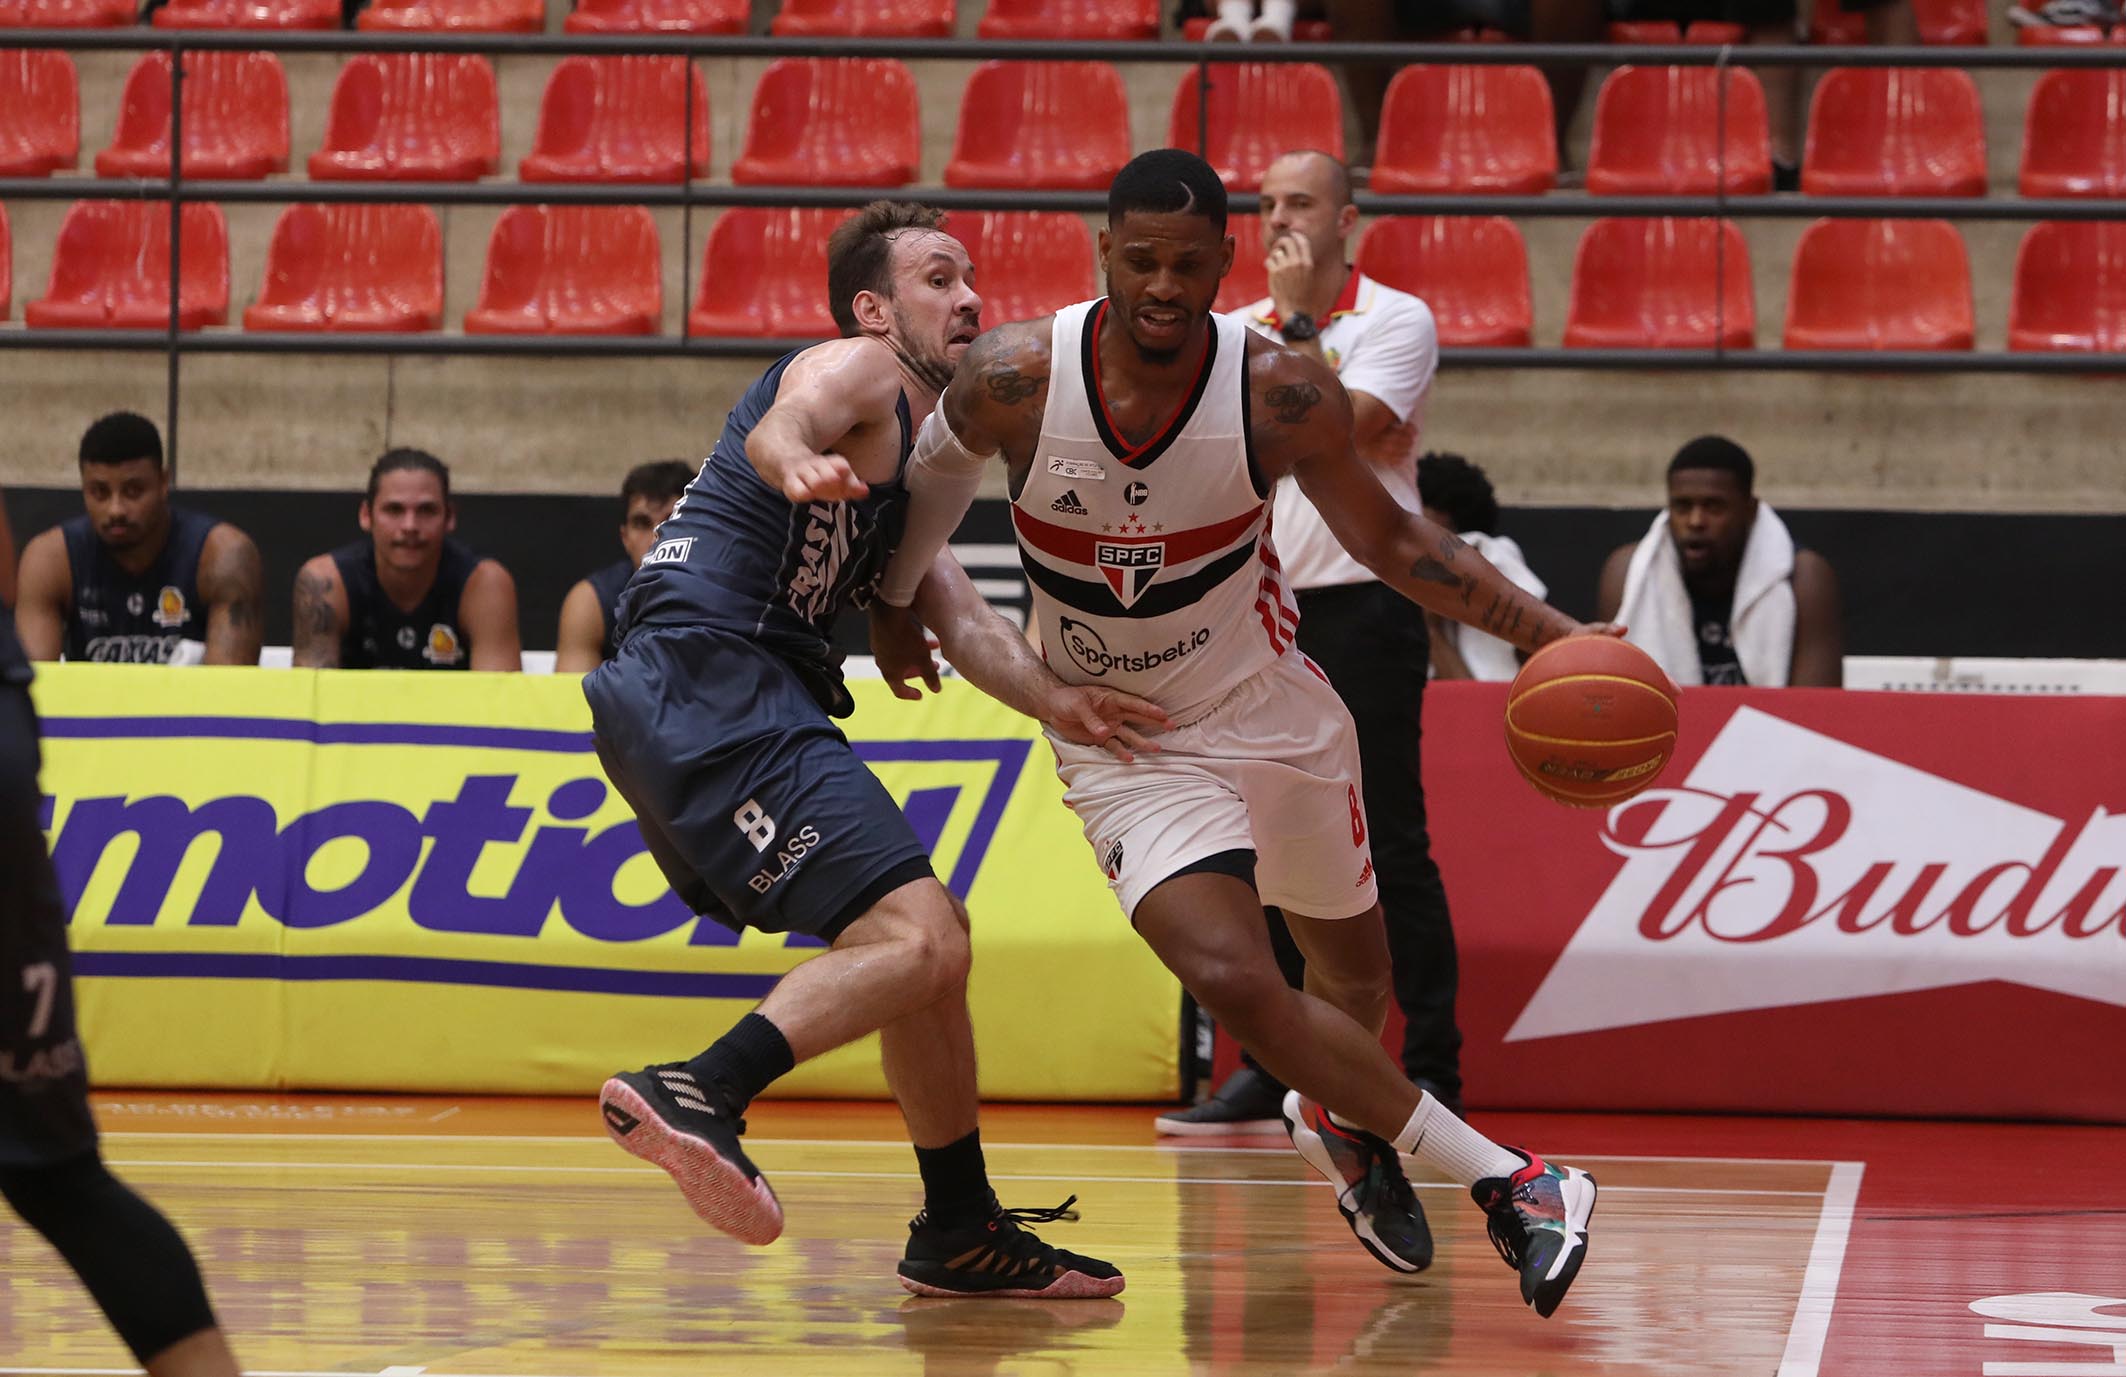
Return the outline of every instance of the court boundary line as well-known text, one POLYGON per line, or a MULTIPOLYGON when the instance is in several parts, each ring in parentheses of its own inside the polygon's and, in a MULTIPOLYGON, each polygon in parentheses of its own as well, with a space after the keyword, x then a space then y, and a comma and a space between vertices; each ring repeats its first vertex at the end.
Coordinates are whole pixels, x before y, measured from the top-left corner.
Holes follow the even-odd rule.
POLYGON ((1834 1163, 1832 1176, 1823 1193, 1823 1203, 1777 1377, 1818 1377, 1830 1323, 1833 1318, 1844 1260, 1866 1163, 1860 1160, 1834 1163))

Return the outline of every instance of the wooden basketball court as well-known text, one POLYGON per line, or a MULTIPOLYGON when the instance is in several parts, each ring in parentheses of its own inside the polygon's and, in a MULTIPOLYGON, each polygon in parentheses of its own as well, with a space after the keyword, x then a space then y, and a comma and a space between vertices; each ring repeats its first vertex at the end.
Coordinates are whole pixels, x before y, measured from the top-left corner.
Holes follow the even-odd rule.
MULTIPOLYGON (((1043 1227, 1044 1237, 1116 1261, 1130 1281, 1119 1300, 1096 1302, 929 1301, 906 1297, 891 1275, 918 1195, 912 1160, 890 1106, 760 1103, 747 1142, 784 1201, 790 1230, 776 1246, 749 1250, 699 1226, 665 1177, 605 1141, 592 1102, 111 1094, 98 1096, 109 1160, 179 1222, 200 1254, 225 1324, 249 1373, 467 1377, 677 1377, 681 1374, 1276 1374, 1302 1372, 1522 1374, 2125 1373, 2126 1297, 2126 1193, 2094 1164, 2126 1161, 2126 1130, 1590 1116, 1478 1115, 1480 1127, 1593 1170, 1602 1185, 1590 1262, 1557 1318, 1536 1319, 1484 1236, 1482 1217, 1450 1183, 1416 1178, 1439 1244, 1438 1262, 1421 1277, 1396 1276, 1365 1256, 1338 1218, 1327 1190, 1280 1140, 1156 1141, 1144 1107, 995 1107, 984 1123, 992 1174, 1006 1205, 1047 1207, 1075 1193, 1083 1220, 1043 1227), (2085 1296, 2088 1319, 2054 1323, 2068 1341, 1988 1334, 1995 1324, 1971 1303, 2029 1294, 2085 1296), (2076 1163, 2072 1200, 2043 1191, 2059 1163, 2076 1163)), ((0 1226, 0 1375, 90 1377, 134 1370, 77 1285, 40 1240, 8 1218, 0 1226)))

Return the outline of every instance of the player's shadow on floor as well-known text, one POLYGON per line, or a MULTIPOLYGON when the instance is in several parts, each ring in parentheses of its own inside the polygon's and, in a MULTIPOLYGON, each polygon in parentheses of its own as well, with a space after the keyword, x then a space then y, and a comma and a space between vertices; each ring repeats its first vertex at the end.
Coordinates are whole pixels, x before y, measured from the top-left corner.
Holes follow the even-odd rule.
POLYGON ((902 1326, 905 1347, 924 1358, 924 1372, 942 1377, 985 1377, 1007 1359, 1041 1356, 1057 1359, 1063 1371, 1072 1370, 1074 1358, 1091 1356, 1080 1349, 1083 1339, 1118 1325, 1125 1313, 1123 1301, 1112 1299, 1054 1301, 909 1298, 892 1315, 902 1326))

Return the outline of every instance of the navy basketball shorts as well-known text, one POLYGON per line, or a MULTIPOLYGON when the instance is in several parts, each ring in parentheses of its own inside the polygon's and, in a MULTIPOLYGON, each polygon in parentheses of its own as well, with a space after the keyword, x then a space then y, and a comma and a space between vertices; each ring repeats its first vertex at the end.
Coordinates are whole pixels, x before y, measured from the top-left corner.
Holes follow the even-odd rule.
POLYGON ((893 797, 865 766, 786 660, 752 640, 705 627, 650 627, 631 633, 616 657, 586 675, 583 687, 592 711, 595 745, 606 774, 636 814, 648 848, 674 890, 694 911, 733 928, 808 934, 829 942, 888 892, 933 873, 927 854, 893 797))
POLYGON ((0 1167, 31 1167, 61 1163, 94 1150, 98 1139, 88 1101, 85 1059, 77 1033, 64 909, 39 822, 37 723, 26 688, 0 685, 0 1167))

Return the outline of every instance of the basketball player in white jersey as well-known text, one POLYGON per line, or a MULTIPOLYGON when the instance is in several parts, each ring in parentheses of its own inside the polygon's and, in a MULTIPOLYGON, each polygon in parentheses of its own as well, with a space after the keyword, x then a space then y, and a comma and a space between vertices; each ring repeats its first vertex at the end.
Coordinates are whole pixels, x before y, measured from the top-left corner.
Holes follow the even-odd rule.
MULTIPOLYGON (((1122 688, 1158 703, 1175 725, 1158 736, 1159 752, 1130 765, 1050 736, 1070 804, 1131 923, 1201 1003, 1294 1092, 1284 1105, 1288 1128, 1302 1155, 1338 1187, 1338 1207, 1366 1248, 1392 1269, 1415 1272, 1430 1263, 1431 1244, 1397 1155, 1412 1153, 1471 1189, 1529 1304, 1548 1317, 1582 1263, 1596 1184, 1586 1173, 1491 1143, 1406 1079, 1381 1047, 1390 965, 1369 853, 1354 732, 1348 710, 1292 640, 1297 617, 1271 541, 1269 497, 1278 478, 1292 474, 1339 541, 1375 575, 1416 602, 1530 648, 1587 628, 1517 589, 1459 540, 1392 501, 1353 449, 1351 403, 1329 367, 1211 313, 1232 257, 1223 184, 1199 157, 1168 148, 1139 156, 1115 178, 1100 242, 1109 296, 986 333, 969 350, 911 457, 908 530, 879 590, 885 603, 904 608, 970 501, 982 467, 1002 454, 1043 646, 1065 681, 1122 688), (1307 962, 1305 992, 1287 987, 1270 953, 1262 905, 1281 906, 1307 962)), ((910 619, 873 642, 890 679, 932 672, 910 619)), ((850 480, 829 461, 817 477, 821 492, 839 496, 850 480)))

